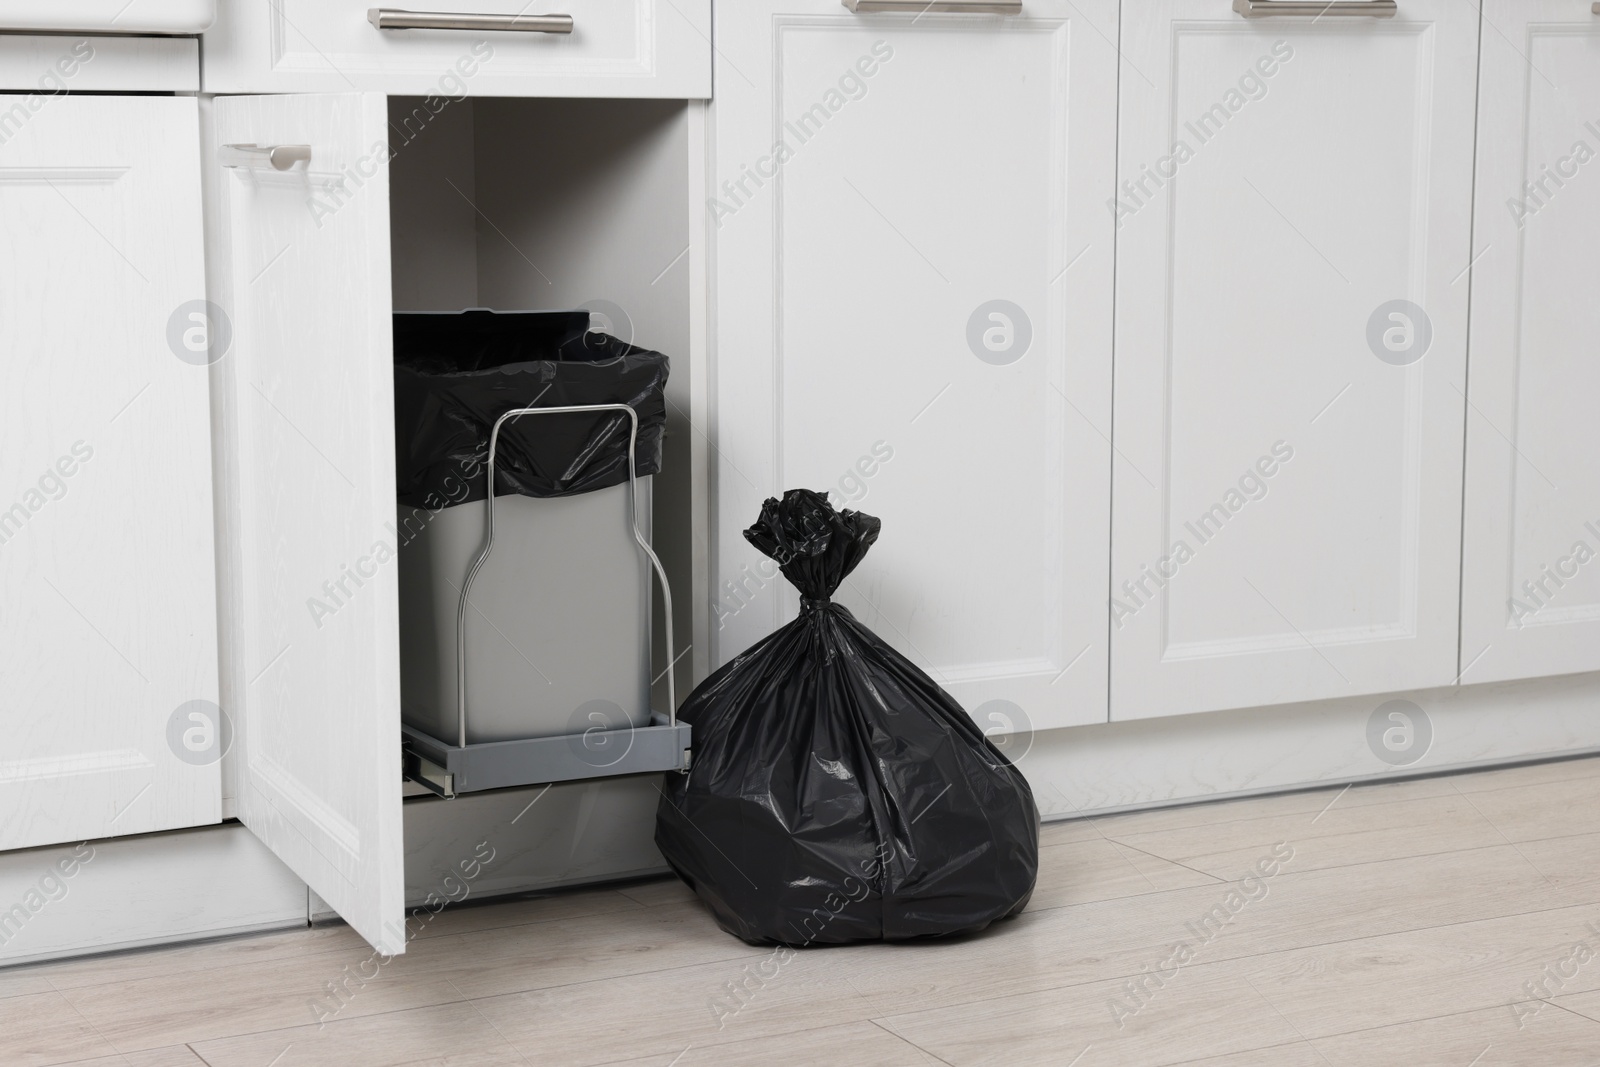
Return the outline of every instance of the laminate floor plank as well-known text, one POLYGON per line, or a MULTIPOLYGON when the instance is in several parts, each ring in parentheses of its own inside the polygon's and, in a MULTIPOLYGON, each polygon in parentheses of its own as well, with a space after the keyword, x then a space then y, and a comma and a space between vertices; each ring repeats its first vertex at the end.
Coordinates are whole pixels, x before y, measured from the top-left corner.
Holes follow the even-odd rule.
POLYGON ((75 1061, 62 1067, 207 1067, 203 1060, 188 1047, 183 1044, 150 1050, 129 1052, 87 1060, 75 1061))
POLYGON ((1466 796, 1453 794, 1378 804, 1350 805, 1335 803, 1308 819, 1304 812, 1174 829, 1113 834, 1116 841, 1218 877, 1233 879, 1241 877, 1261 854, 1278 841, 1291 842, 1296 852, 1294 870, 1301 871, 1506 844, 1506 838, 1477 812, 1466 796))
POLYGON ((0 970, 0 1063, 8 1067, 324 1067, 712 1067, 767 1062, 828 1065, 1131 1067, 1496 1067, 1501 1064, 1600 1067, 1600 826, 1600 759, 1590 759, 1074 820, 1042 828, 1040 881, 1026 913, 973 937, 906 945, 865 945, 791 952, 746 945, 722 932, 684 886, 672 878, 556 893, 414 915, 407 953, 382 963, 348 927, 334 925, 0 970))
POLYGON ((1600 811, 1600 776, 1505 787, 1489 791, 1462 790, 1461 795, 1470 801, 1486 820, 1508 840, 1515 842, 1531 841, 1591 832, 1596 829, 1596 813, 1600 811))
POLYGON ((539 985, 557 985, 758 953, 708 925, 699 905, 664 905, 650 910, 633 904, 624 923, 610 913, 554 922, 475 930, 411 941, 405 954, 384 961, 360 940, 345 949, 310 957, 284 958, 67 988, 62 995, 119 1049, 149 1048, 314 1023, 326 1017, 356 1017, 453 1002, 539 985))
POLYGON ((641 905, 650 907, 671 903, 682 903, 696 899, 694 893, 675 876, 659 880, 619 887, 616 892, 641 905))
POLYGON ((293 1027, 195 1043, 193 1048, 210 1067, 375 1067, 543 1067, 545 1060, 529 1060, 498 1036, 472 1004, 458 1003, 370 1016, 335 1020, 326 1024, 293 1027))
POLYGON ((1103 981, 885 1017, 877 1022, 955 1067, 975 1067, 980 1064, 1059 1065, 1076 1062, 1076 1067, 1155 1067, 1205 1056, 1213 1057, 1295 1042, 1300 1036, 1279 1014, 1271 1010, 1245 979, 1244 960, 1184 967, 1162 987, 1138 1002, 1131 1000, 1124 980, 1103 981))
POLYGON ((0 1002, 0 1063, 10 1067, 41 1067, 114 1054, 119 1050, 99 1034, 60 993, 54 991, 9 997, 0 1002))
POLYGON ((705 1047, 688 1046, 676 1055, 665 1054, 607 1064, 603 1067, 746 1067, 763 1063, 847 1065, 851 1067, 945 1067, 939 1059, 872 1023, 861 1022, 788 1033, 778 1042, 756 1039, 705 1047))
POLYGON ((1577 967, 1568 963, 1574 944, 1587 941, 1600 946, 1595 920, 1600 909, 1591 905, 1450 925, 1254 957, 1243 961, 1250 980, 1298 1032, 1311 1039, 1465 1012, 1499 1010, 1508 1020, 1538 1005, 1527 989, 1551 969, 1575 971, 1560 993, 1600 992, 1600 965, 1577 967))
POLYGON ((1221 800, 1204 800, 1149 810, 1074 818, 1047 826, 1069 826, 1092 822, 1101 834, 1115 838, 1132 833, 1152 832, 1301 814, 1314 816, 1336 800, 1336 806, 1356 807, 1452 795, 1455 791, 1450 779, 1438 778, 1332 786, 1289 793, 1221 800))
POLYGON ((1041 846, 1039 882, 1029 906, 1038 910, 1220 883, 1217 878, 1163 858, 1097 837, 1041 846))
POLYGON ((1375 1064, 1403 1064, 1407 1067, 1528 1067, 1593 1067, 1600 1062, 1600 1024, 1550 1006, 1535 1014, 1518 1015, 1502 1005, 1477 1011, 1392 1025, 1314 1040, 1316 1049, 1332 1067, 1370 1067, 1375 1064))

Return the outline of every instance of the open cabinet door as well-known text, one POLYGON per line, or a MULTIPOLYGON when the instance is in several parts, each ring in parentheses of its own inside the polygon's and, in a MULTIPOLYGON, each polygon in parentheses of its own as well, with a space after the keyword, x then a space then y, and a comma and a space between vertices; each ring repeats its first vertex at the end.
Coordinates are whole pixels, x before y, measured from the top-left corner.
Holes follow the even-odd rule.
POLYGON ((395 510, 386 104, 380 93, 218 98, 213 104, 207 149, 213 299, 222 309, 212 326, 215 384, 218 425, 224 700, 237 725, 233 783, 239 818, 378 950, 392 955, 404 949, 399 736, 398 603, 392 527, 395 510), (309 145, 311 158, 284 171, 225 145, 309 145))

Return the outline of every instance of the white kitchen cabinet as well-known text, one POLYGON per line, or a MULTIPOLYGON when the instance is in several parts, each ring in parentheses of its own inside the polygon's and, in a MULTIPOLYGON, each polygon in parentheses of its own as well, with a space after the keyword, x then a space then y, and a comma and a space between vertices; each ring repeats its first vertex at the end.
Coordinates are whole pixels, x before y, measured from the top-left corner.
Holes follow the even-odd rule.
MULTIPOLYGON (((218 454, 227 491, 220 510, 223 691, 239 725, 233 771, 238 817, 376 948, 393 954, 405 948, 404 807, 449 803, 426 797, 402 805, 392 312, 489 307, 512 310, 591 306, 605 311, 614 332, 670 354, 678 403, 689 381, 689 143, 692 105, 683 102, 474 99, 431 111, 421 99, 344 93, 224 97, 211 102, 206 165, 210 189, 211 290, 233 323, 233 352, 217 366, 218 454), (306 146, 310 164, 223 166, 238 144, 306 146), (548 142, 575 149, 563 168, 548 168, 548 142)), ((653 522, 670 569, 690 540, 686 489, 658 503, 653 522)), ((510 855, 520 829, 465 824, 476 808, 461 804, 442 820, 464 839, 492 841, 510 855)), ((686 474, 685 429, 669 419, 665 485, 686 474)), ((643 823, 653 816, 655 798, 635 790, 619 803, 643 823)), ((471 851, 440 862, 471 861, 471 851)))
POLYGON ((220 369, 228 381, 229 501, 236 553, 224 620, 233 668, 230 705, 239 717, 237 816, 375 946, 390 953, 403 948, 401 806, 397 761, 399 740, 398 585, 391 525, 395 513, 388 191, 386 99, 377 94, 224 98, 214 103, 216 143, 309 144, 313 153, 309 171, 228 167, 218 181, 222 280, 213 290, 234 324, 234 353, 220 369), (309 609, 332 601, 338 608, 329 616, 309 609), (343 581, 344 597, 322 588, 343 581))
POLYGON ((1224 0, 1160 0, 1123 7, 1118 191, 1116 357, 1112 560, 1111 713, 1120 720, 1448 685, 1457 674, 1459 555, 1477 10, 1443 0, 1401 0, 1397 17, 1242 17, 1224 0))
POLYGON ((742 535, 766 497, 797 486, 829 491, 835 502, 882 517, 883 536, 836 598, 949 690, 987 730, 1006 732, 1104 721, 1113 226, 1104 204, 1113 191, 1116 3, 1029 0, 1021 17, 945 13, 854 15, 835 0, 763 0, 718 6, 711 215, 715 216, 712 618, 715 662, 725 662, 795 614, 798 596, 742 535))
POLYGON ((1485 4, 1484 18, 1500 32, 1484 34, 1481 60, 1465 509, 1463 552, 1462 681, 1481 682, 1600 669, 1600 443, 1596 436, 1595 397, 1600 394, 1600 367, 1592 355, 1600 316, 1592 291, 1594 251, 1600 227, 1600 19, 1575 0, 1501 0, 1485 4))
POLYGON ((218 697, 204 266, 196 101, 184 97, 0 96, 0 395, 0 735, 0 850, 199 825, 220 819, 218 697))
MULTIPOLYGON (((226 0, 204 38, 203 86, 208 93, 381 91, 456 100, 471 96, 708 98, 711 94, 710 0, 574 0, 557 6, 571 21, 568 34, 494 29, 379 29, 367 16, 378 6, 366 0, 226 0)), ((547 19, 521 0, 419 0, 415 4, 383 10, 547 19)))

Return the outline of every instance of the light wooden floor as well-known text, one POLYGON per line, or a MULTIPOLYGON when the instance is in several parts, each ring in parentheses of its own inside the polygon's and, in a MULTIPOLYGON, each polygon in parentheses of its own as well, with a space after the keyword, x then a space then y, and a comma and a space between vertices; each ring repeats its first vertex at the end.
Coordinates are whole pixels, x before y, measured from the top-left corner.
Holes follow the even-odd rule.
POLYGON ((981 936, 960 942, 815 950, 786 959, 723 935, 677 883, 661 882, 444 911, 320 1028, 310 1005, 328 983, 360 969, 369 951, 342 925, 0 972, 0 1064, 154 1067, 413 1067, 801 1065, 1167 1065, 1202 1067, 1557 1067, 1600 1064, 1600 758, 1444 778, 1189 807, 1046 826, 1040 886, 1026 914, 981 936), (1270 878, 1239 880, 1273 851, 1288 858, 1270 878), (1188 959, 1174 963, 1173 947, 1188 941, 1188 959), (1146 993, 1134 1000, 1128 983, 1142 979, 1146 993))

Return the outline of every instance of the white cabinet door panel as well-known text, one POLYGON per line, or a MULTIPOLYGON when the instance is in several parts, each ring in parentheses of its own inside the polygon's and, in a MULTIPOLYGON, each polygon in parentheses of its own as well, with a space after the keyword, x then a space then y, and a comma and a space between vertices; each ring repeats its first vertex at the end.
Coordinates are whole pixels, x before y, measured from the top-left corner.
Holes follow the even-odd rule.
POLYGON ((1477 13, 1470 5, 1408 0, 1397 18, 1242 18, 1223 0, 1166 0, 1124 7, 1119 150, 1116 412, 1112 573, 1112 718, 1127 719, 1443 685, 1457 673, 1460 500, 1477 13))
POLYGON ((192 700, 214 730, 218 696, 207 371, 169 343, 169 324, 205 297, 196 102, 178 98, 48 97, 0 96, 0 446, 0 758, 0 850, 190 826, 220 819, 219 749, 193 733, 194 745, 169 744, 169 722, 192 700))
POLYGON ((1116 5, 1029 0, 1021 17, 850 14, 834 0, 766 1, 718 7, 719 59, 714 141, 715 297, 715 538, 711 623, 721 664, 795 614, 798 597, 741 535, 766 497, 797 486, 830 491, 835 501, 882 517, 883 536, 836 598, 949 689, 987 729, 1016 730, 1105 721, 1112 224, 1105 206, 1113 182, 1116 5))
POLYGON ((1600 441, 1595 402, 1600 395, 1600 362, 1595 359, 1595 337, 1600 334, 1600 303, 1594 299, 1595 251, 1600 229, 1600 19, 1572 0, 1497 0, 1484 5, 1484 18, 1501 32, 1484 34, 1481 70, 1475 241, 1465 509, 1462 680, 1478 682, 1600 669, 1600 441))
POLYGON ((372 90, 440 99, 485 96, 708 98, 711 93, 710 0, 572 0, 536 9, 525 0, 438 0, 394 6, 405 10, 452 14, 536 15, 552 10, 573 16, 571 34, 495 30, 377 29, 368 21, 369 0, 227 0, 204 37, 203 84, 207 92, 286 92, 372 90))
POLYGON ((213 104, 217 143, 307 144, 313 152, 309 170, 226 169, 218 175, 216 255, 225 259, 218 299, 233 322, 233 351, 218 365, 224 376, 221 448, 233 490, 222 513, 234 577, 223 589, 226 690, 239 719, 239 817, 373 945, 392 954, 404 949, 399 752, 398 598, 393 527, 395 509, 386 103, 380 94, 221 98, 213 104))

